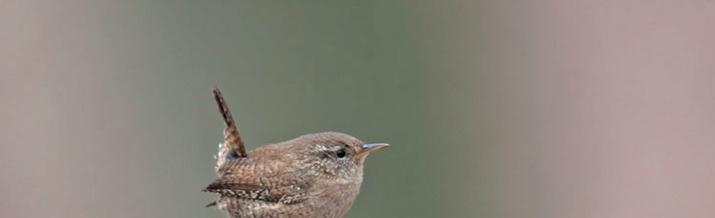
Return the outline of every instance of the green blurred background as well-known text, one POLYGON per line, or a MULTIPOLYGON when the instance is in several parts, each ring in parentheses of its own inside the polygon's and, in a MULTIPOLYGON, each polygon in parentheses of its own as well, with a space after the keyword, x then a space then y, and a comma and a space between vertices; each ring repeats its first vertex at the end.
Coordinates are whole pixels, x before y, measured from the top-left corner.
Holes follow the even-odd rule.
POLYGON ((202 207, 215 196, 200 191, 215 178, 212 155, 221 139, 222 123, 209 91, 214 87, 221 87, 248 144, 253 146, 285 140, 306 133, 331 130, 349 133, 369 142, 388 142, 394 146, 368 159, 362 193, 347 217, 715 217, 715 72, 715 32, 711 26, 715 16, 715 4, 704 1, 551 1, 242 1, 107 1, 103 0, 33 1, 0 0, 0 192, 0 217, 225 217, 218 210, 202 207))

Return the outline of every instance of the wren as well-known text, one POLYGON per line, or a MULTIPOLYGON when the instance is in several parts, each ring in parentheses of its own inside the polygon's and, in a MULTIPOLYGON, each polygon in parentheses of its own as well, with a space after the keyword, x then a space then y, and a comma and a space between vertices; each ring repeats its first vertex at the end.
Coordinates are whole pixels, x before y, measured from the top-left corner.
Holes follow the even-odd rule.
POLYGON ((210 184, 204 191, 218 194, 218 199, 207 206, 216 206, 232 217, 343 217, 351 207, 360 190, 363 177, 363 167, 366 156, 389 145, 384 143, 367 144, 352 136, 336 132, 326 132, 303 135, 288 141, 260 146, 250 151, 246 151, 245 146, 226 103, 218 89, 214 89, 213 94, 225 123, 224 140, 219 146, 215 170, 219 178, 210 184))

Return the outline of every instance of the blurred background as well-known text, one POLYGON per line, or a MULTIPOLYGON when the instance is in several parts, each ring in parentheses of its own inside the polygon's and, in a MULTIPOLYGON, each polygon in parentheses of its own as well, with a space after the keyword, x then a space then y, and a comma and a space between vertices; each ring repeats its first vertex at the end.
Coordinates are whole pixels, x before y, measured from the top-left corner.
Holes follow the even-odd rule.
POLYGON ((305 133, 332 130, 347 132, 369 142, 389 142, 393 147, 368 158, 363 191, 347 217, 715 217, 715 2, 698 0, 607 1, 439 1, 435 0, 331 1, 140 1, 70 0, 66 1, 0 0, 0 217, 225 217, 219 210, 203 207, 215 196, 200 191, 215 178, 212 155, 221 139, 222 123, 209 91, 214 87, 221 87, 248 144, 254 146, 289 139, 305 133))

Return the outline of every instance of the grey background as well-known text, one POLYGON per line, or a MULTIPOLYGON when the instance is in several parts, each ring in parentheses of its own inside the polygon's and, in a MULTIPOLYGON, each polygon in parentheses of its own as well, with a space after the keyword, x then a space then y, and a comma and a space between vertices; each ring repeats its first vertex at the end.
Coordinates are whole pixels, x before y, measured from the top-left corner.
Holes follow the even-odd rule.
POLYGON ((371 142, 389 142, 393 147, 368 158, 363 191, 347 217, 711 217, 715 215, 715 95, 714 4, 706 1, 397 1, 94 1, 0 1, 0 217, 224 217, 218 210, 202 207, 214 197, 200 190, 213 179, 212 156, 221 137, 222 124, 210 94, 211 87, 221 87, 249 146, 286 140, 305 133, 329 130, 344 131, 371 142))

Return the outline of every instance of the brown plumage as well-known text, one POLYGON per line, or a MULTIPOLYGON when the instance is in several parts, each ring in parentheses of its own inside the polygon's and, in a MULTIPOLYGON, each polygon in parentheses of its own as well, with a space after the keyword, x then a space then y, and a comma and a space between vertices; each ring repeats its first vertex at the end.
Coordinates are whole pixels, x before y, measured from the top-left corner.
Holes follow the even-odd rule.
POLYGON ((226 211, 231 217, 341 217, 346 214, 359 192, 362 179, 363 163, 368 154, 386 147, 385 143, 366 144, 354 137, 343 133, 330 132, 307 134, 288 141, 260 146, 250 151, 246 152, 237 127, 219 90, 214 88, 214 95, 226 125, 224 141, 219 147, 216 169, 219 178, 210 184, 204 191, 217 193, 219 197, 215 203, 219 209, 226 211))

